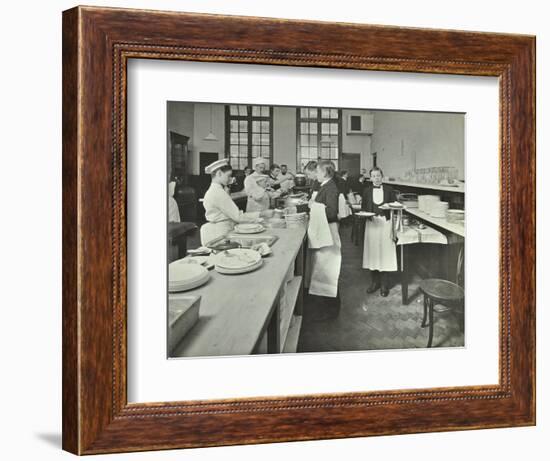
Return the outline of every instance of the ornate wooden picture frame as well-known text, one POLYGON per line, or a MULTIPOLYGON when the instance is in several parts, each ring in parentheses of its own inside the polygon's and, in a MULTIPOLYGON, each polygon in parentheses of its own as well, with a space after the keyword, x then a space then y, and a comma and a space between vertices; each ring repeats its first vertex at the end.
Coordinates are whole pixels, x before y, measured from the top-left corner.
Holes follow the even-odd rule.
POLYGON ((63 449, 78 454, 85 454, 301 440, 531 425, 535 424, 535 40, 532 36, 402 28, 381 26, 85 7, 79 7, 63 12, 63 449), (126 295, 126 64, 131 58, 263 64, 499 77, 500 91, 500 252, 499 385, 331 394, 137 404, 127 402, 126 295))

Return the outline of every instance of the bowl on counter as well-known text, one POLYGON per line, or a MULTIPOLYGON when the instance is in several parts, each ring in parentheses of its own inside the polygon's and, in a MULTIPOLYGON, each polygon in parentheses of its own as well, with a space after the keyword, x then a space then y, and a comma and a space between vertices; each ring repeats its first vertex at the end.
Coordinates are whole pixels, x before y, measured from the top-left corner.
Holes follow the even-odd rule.
POLYGON ((294 178, 294 182, 296 186, 300 187, 304 187, 306 184, 306 178, 305 174, 299 173, 297 173, 294 178))

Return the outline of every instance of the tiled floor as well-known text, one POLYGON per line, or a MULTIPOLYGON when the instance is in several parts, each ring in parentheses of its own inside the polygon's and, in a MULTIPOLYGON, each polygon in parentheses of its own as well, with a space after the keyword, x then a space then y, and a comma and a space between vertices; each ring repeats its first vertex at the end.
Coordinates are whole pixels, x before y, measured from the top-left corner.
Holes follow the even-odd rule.
MULTIPOLYGON (((364 292, 369 283, 369 271, 361 269, 362 252, 361 248, 352 244, 350 238, 350 228, 341 228, 343 262, 340 279, 341 308, 338 317, 326 320, 319 320, 316 310, 321 309, 314 298, 306 298, 304 314, 298 347, 298 352, 347 351, 383 349, 423 348, 427 345, 428 328, 421 328, 423 310, 422 296, 416 295, 408 305, 401 305, 401 287, 398 283, 397 277, 388 297, 382 298, 378 292, 368 295, 364 292)), ((443 313, 435 313, 433 347, 464 346, 464 313, 451 310, 443 313)), ((416 292, 417 284, 413 281, 409 288, 410 295, 416 292)))

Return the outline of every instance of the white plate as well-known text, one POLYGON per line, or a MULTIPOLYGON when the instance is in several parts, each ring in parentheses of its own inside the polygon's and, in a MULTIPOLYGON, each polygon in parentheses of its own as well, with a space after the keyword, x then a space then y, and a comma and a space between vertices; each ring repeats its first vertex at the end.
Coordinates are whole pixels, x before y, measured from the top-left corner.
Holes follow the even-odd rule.
POLYGON ((210 277, 208 270, 199 264, 193 263, 189 263, 183 260, 178 260, 169 264, 169 279, 168 288, 169 292, 186 291, 202 285, 208 281, 210 277))
POLYGON ((168 291, 171 292, 179 292, 191 290, 200 286, 206 283, 210 278, 210 274, 208 271, 205 276, 201 279, 197 280, 192 283, 173 284, 169 284, 168 291))
POLYGON ((259 224, 254 224, 256 225, 236 225, 234 229, 234 232, 240 234, 253 234, 263 232, 265 229, 265 227, 259 224))
POLYGON ((380 209, 385 210, 405 210, 407 207, 403 205, 399 206, 391 206, 387 203, 380 206, 379 207, 380 209))
POLYGON ((198 264, 208 269, 210 269, 214 267, 213 259, 213 255, 202 256, 194 256, 190 255, 192 256, 187 256, 180 262, 184 263, 193 264, 198 264))
POLYGON ((375 213, 371 212, 363 211, 359 211, 361 212, 354 213, 358 216, 365 217, 370 217, 375 216, 375 213))
POLYGON ((237 270, 245 269, 254 265, 261 261, 261 256, 259 252, 254 250, 242 248, 236 248, 234 249, 226 250, 216 254, 214 261, 216 268, 220 267, 224 269, 237 270))
POLYGON ((306 216, 306 212, 302 212, 298 213, 292 213, 286 214, 284 215, 285 219, 304 219, 306 216))
POLYGON ((209 272, 201 265, 187 262, 184 258, 173 262, 169 264, 168 278, 169 284, 192 283, 203 278, 209 272))
POLYGON ((257 263, 253 264, 253 265, 238 269, 230 269, 218 266, 217 264, 214 269, 218 272, 222 274, 229 275, 235 275, 247 273, 255 270, 261 266, 264 260, 260 259, 257 263))

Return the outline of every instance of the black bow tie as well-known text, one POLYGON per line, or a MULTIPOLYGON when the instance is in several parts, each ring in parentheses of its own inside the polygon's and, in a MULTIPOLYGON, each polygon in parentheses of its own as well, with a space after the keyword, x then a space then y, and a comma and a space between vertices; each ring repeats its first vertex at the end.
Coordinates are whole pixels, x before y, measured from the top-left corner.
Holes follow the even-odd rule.
POLYGON ((373 185, 373 188, 380 189, 381 187, 382 186, 377 186, 373 185))

